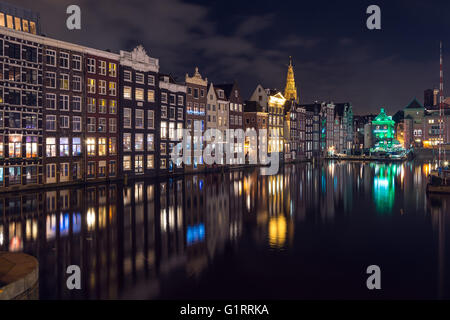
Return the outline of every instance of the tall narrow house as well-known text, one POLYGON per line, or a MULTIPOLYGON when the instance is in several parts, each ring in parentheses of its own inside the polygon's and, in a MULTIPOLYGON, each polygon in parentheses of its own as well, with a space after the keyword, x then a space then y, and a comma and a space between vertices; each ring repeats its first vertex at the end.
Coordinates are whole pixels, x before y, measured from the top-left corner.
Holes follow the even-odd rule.
POLYGON ((120 123, 119 154, 121 159, 119 161, 119 169, 121 173, 130 177, 149 176, 155 176, 157 171, 158 155, 156 147, 156 139, 158 140, 160 122, 159 93, 159 80, 158 76, 159 68, 159 60, 148 56, 146 52, 142 46, 138 46, 132 52, 120 51, 120 79, 119 81, 121 90, 120 97, 120 123))

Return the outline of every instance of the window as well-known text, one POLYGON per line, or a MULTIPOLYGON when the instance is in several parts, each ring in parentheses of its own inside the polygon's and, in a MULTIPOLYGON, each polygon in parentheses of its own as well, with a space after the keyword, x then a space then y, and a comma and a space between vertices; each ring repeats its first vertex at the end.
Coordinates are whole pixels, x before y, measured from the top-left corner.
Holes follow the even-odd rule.
POLYGON ((106 123, 106 118, 99 118, 98 121, 98 132, 106 132, 107 128, 106 127, 107 121, 106 123))
POLYGON ((112 114, 117 114, 117 104, 116 100, 109 100, 109 113, 112 114))
POLYGON ((87 131, 90 132, 96 132, 96 118, 90 117, 88 119, 87 127, 87 131))
POLYGON ((60 74, 59 78, 60 80, 60 89, 63 90, 69 90, 69 75, 67 74, 60 74))
POLYGON ((126 99, 130 100, 132 99, 131 95, 132 95, 131 91, 131 87, 125 86, 124 87, 123 98, 126 99))
POLYGON ((131 151, 131 133, 124 133, 123 136, 123 150, 126 151, 131 151))
POLYGON ((60 151, 59 155, 60 157, 69 156, 69 138, 65 137, 61 137, 60 140, 60 151))
POLYGON ((162 94, 161 92, 161 103, 167 103, 167 93, 163 92, 162 94))
POLYGON ((109 137, 109 154, 111 155, 115 155, 117 152, 117 142, 115 137, 111 137, 110 139, 109 137))
POLYGON ((171 120, 175 120, 175 107, 170 107, 169 112, 169 117, 171 120))
POLYGON ((161 106, 161 118, 167 118, 167 106, 161 106))
POLYGON ((176 100, 176 95, 174 94, 170 94, 170 105, 175 105, 176 103, 175 98, 176 100))
POLYGON ((76 112, 80 112, 82 111, 81 106, 81 97, 79 96, 73 96, 72 99, 72 111, 76 112))
POLYGON ((46 87, 52 88, 56 88, 56 73, 52 72, 46 72, 45 75, 45 83, 46 87))
POLYGON ((116 63, 109 62, 109 76, 112 77, 116 77, 117 73, 117 67, 116 63))
POLYGON ((87 148, 87 152, 88 156, 95 156, 96 154, 96 139, 94 138, 88 138, 86 142, 87 148))
POLYGON ((129 108, 124 108, 124 128, 131 128, 131 109, 129 108))
POLYGON ((143 151, 144 149, 144 141, 143 134, 139 133, 141 134, 135 134, 135 150, 138 151, 143 151))
POLYGON ((150 85, 154 86, 155 84, 155 77, 152 75, 148 75, 148 85, 150 85))
POLYGON ((154 129, 154 111, 152 110, 148 110, 148 128, 150 129, 154 129))
POLYGON ((46 118, 46 130, 49 131, 56 131, 56 115, 47 115, 46 118))
POLYGON ((46 50, 46 55, 45 60, 47 65, 55 66, 56 64, 56 52, 52 50, 46 50))
POLYGON ((106 61, 100 61, 99 66, 99 74, 102 75, 106 75, 106 61))
POLYGON ((56 109, 56 95, 54 94, 47 93, 46 96, 46 108, 49 109, 56 109))
POLYGON ((4 158, 5 157, 4 150, 4 137, 2 136, 0 136, 0 158, 4 158))
POLYGON ((155 102, 155 99, 154 90, 148 90, 147 93, 147 101, 150 102, 155 102))
POLYGON ((72 58, 72 66, 73 70, 79 71, 83 70, 81 68, 81 56, 77 55, 73 55, 72 58))
POLYGON ((194 96, 193 94, 194 98, 199 98, 199 89, 198 88, 194 88, 194 96))
POLYGON ((68 181, 69 179, 69 163, 61 163, 60 166, 60 181, 68 181))
POLYGON ((88 161, 87 174, 88 178, 94 178, 96 174, 96 163, 94 161, 90 161, 89 163, 88 161))
POLYGON ((178 108, 177 111, 177 116, 178 120, 183 120, 183 112, 184 114, 183 110, 184 111, 182 108, 178 108))
POLYGON ((56 138, 52 137, 48 137, 47 139, 46 137, 46 156, 49 157, 56 157, 56 138))
POLYGON ((136 155, 135 160, 135 172, 138 173, 143 173, 143 155, 136 155))
POLYGON ((21 149, 22 141, 22 136, 20 135, 9 135, 9 157, 12 158, 20 158, 22 155, 21 149))
POLYGON ((26 139, 26 157, 29 158, 34 158, 38 156, 38 137, 34 136, 27 136, 26 139))
POLYGON ((96 84, 95 79, 88 78, 88 86, 87 84, 88 93, 90 93, 95 94, 96 90, 96 84))
POLYGON ((117 131, 117 120, 114 118, 109 118, 109 132, 112 133, 116 133, 117 131))
POLYGON ((178 123, 177 126, 177 140, 182 140, 183 138, 183 123, 178 123))
POLYGON ((106 95, 106 81, 102 80, 99 80, 99 94, 106 95))
POLYGON ((106 156, 106 138, 98 138, 98 156, 106 156))
POLYGON ((167 160, 165 159, 161 159, 160 162, 160 167, 161 169, 165 169, 166 168, 166 164, 167 160))
POLYGON ((125 72, 124 70, 124 81, 126 81, 131 82, 132 80, 131 76, 131 72, 126 70, 125 72))
POLYGON ((136 83, 143 84, 144 84, 144 75, 141 73, 136 73, 135 75, 136 83))
POLYGON ((154 169, 154 155, 147 155, 147 169, 154 169))
POLYGON ((69 54, 64 52, 60 52, 59 57, 60 55, 60 67, 63 68, 68 69, 69 67, 69 54))
POLYGON ((130 171, 131 169, 131 156, 124 156, 123 159, 123 167, 124 171, 130 171))
POLYGON ((99 109, 99 113, 106 114, 107 112, 106 99, 99 99, 98 102, 99 109))
POLYGON ((88 113, 96 113, 96 99, 94 98, 87 98, 87 101, 88 113))
POLYGON ((112 177, 116 176, 116 161, 112 160, 114 161, 110 161, 109 166, 109 176, 112 177))
POLYGON ((147 134, 147 151, 154 151, 154 134, 147 134))
POLYGON ((175 123, 173 122, 169 122, 169 138, 170 140, 174 140, 176 139, 175 136, 175 123))
POLYGON ((135 127, 139 129, 145 128, 144 127, 144 110, 140 109, 136 109, 135 112, 136 112, 135 117, 136 117, 135 122, 135 127))
POLYGON ((166 143, 161 143, 160 146, 160 154, 162 155, 166 155, 167 148, 166 147, 166 143))
POLYGON ((167 122, 161 122, 161 124, 160 135, 161 139, 167 139, 167 122))
POLYGON ((96 63, 95 59, 91 58, 88 58, 87 67, 89 73, 95 73, 96 71, 95 63, 96 63))
POLYGON ((136 88, 135 91, 135 99, 139 101, 144 101, 144 90, 141 88, 136 88))
POLYGON ((60 128, 69 128, 69 116, 60 116, 60 128))
POLYGON ((21 184, 21 167, 16 166, 14 167, 10 167, 9 170, 9 184, 12 185, 21 184))
POLYGON ((177 103, 179 106, 183 106, 184 102, 184 97, 180 95, 178 95, 177 98, 178 99, 177 103))
POLYGON ((7 17, 7 27, 11 29, 13 29, 13 17, 10 15, 5 16, 7 17))
POLYGON ((75 138, 72 138, 72 155, 75 156, 80 156, 82 154, 81 149, 81 138, 77 137, 73 137, 75 138))
POLYGON ((79 76, 73 76, 72 83, 74 92, 75 91, 80 92, 82 91, 81 86, 81 77, 79 76))
POLYGON ((69 96, 67 95, 60 95, 59 98, 59 106, 60 110, 65 111, 69 111, 69 96))
POLYGON ((112 96, 116 96, 117 90, 116 83, 114 82, 109 82, 109 95, 112 96))

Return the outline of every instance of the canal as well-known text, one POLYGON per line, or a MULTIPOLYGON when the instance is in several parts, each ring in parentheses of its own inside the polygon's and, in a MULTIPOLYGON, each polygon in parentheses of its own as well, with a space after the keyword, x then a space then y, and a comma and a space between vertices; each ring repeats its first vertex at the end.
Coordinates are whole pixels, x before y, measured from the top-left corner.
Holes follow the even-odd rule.
POLYGON ((26 252, 38 258, 40 266, 40 299, 373 299, 438 299, 450 297, 450 242, 450 197, 427 197, 425 193, 426 178, 430 164, 413 162, 397 163, 328 162, 315 164, 306 163, 284 166, 276 176, 261 176, 257 168, 220 174, 190 175, 170 179, 131 181, 126 185, 115 183, 0 194, 0 251, 26 252), (366 286, 368 265, 378 265, 381 270, 381 290, 369 291, 366 286), (79 265, 81 270, 81 290, 69 290, 66 285, 68 265, 79 265))

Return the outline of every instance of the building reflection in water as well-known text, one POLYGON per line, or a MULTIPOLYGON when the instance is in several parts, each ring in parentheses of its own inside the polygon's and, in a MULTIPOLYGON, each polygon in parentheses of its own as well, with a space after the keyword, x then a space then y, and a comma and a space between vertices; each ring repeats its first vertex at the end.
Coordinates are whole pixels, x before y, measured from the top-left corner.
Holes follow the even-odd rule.
POLYGON ((304 226, 333 225, 338 221, 351 221, 354 216, 375 215, 420 215, 430 217, 437 239, 439 283, 444 284, 445 256, 445 234, 446 224, 445 213, 450 205, 444 200, 433 204, 424 195, 425 181, 424 175, 429 169, 426 164, 366 164, 355 162, 310 163, 286 165, 274 176, 260 176, 257 170, 232 171, 222 174, 188 175, 184 177, 139 181, 124 185, 116 183, 0 194, 0 250, 21 251, 35 255, 40 263, 40 297, 48 299, 103 299, 126 298, 159 298, 168 280, 175 287, 180 277, 188 279, 201 277, 205 270, 214 267, 215 260, 227 252, 236 253, 242 250, 241 243, 249 242, 263 250, 288 251, 295 246, 295 238, 304 226), (82 290, 67 290, 65 269, 70 265, 80 265, 82 272, 82 290))

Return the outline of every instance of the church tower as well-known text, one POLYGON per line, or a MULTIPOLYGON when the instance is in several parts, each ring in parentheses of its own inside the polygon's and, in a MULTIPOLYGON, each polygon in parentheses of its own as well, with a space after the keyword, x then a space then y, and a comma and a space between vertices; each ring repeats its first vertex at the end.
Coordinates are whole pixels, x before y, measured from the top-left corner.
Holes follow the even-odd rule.
POLYGON ((284 97, 288 100, 293 100, 297 101, 297 90, 295 84, 294 74, 292 62, 292 58, 290 55, 289 60, 288 72, 287 74, 286 85, 284 93, 284 97))

